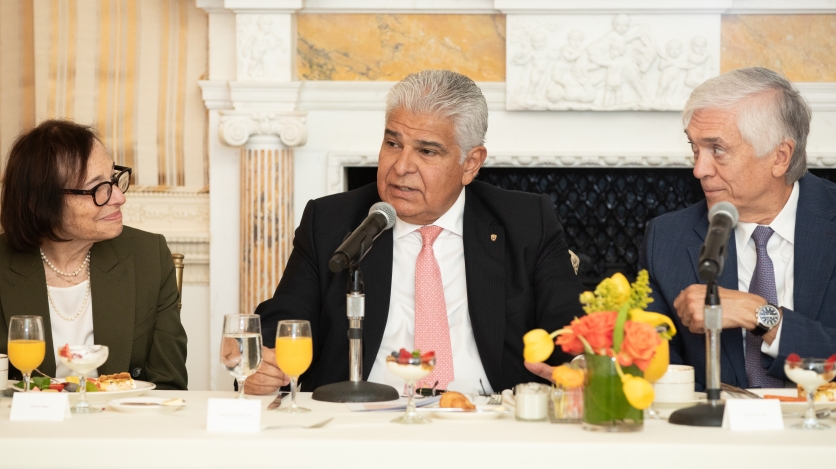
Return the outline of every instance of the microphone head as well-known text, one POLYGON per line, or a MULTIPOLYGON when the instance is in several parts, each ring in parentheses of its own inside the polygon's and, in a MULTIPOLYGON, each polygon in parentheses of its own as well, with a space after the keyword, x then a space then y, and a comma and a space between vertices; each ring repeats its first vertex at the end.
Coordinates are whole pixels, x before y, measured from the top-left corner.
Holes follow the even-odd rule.
POLYGON ((376 203, 371 207, 369 211, 369 215, 370 215, 376 212, 383 214, 387 218, 387 223, 384 230, 392 228, 395 225, 397 217, 395 208, 390 204, 383 201, 376 203))
POLYGON ((738 222, 739 216, 738 212, 735 206, 729 202, 724 201, 716 204, 709 210, 708 217, 710 223, 713 220, 714 216, 719 214, 723 214, 731 219, 732 223, 731 226, 735 227, 738 222))

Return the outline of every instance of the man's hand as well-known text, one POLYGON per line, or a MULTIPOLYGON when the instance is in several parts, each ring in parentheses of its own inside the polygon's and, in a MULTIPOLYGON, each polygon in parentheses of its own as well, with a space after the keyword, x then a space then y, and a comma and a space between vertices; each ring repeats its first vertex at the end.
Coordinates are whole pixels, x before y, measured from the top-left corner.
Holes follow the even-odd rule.
POLYGON ((545 363, 541 363, 531 362, 525 361, 524 364, 527 369, 534 374, 551 382, 552 378, 553 367, 552 367, 545 363))
POLYGON ((258 395, 272 393, 281 387, 289 384, 290 378, 278 368, 275 355, 275 350, 266 347, 262 347, 263 361, 256 373, 252 375, 245 380, 245 393, 258 395))
MULTIPOLYGON (((746 292, 718 288, 723 310, 723 329, 741 327, 747 330, 753 330, 757 324, 755 313, 757 308, 767 303, 762 297, 746 292)), ((706 290, 706 285, 695 284, 688 287, 680 293, 674 301, 673 305, 682 322, 692 333, 701 334, 705 332, 704 315, 704 309, 706 290)))

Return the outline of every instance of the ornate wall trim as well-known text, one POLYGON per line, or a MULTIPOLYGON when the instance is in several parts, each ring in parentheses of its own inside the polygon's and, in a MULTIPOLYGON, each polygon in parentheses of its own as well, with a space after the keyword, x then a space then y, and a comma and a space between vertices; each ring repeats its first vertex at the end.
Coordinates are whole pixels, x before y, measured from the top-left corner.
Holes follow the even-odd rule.
POLYGON ((307 141, 307 128, 305 122, 305 112, 299 112, 292 113, 284 112, 255 111, 221 111, 219 134, 221 141, 229 146, 238 147, 247 143, 251 136, 277 135, 285 147, 294 147, 302 145, 307 141))
MULTIPOLYGON (((677 154, 669 152, 649 152, 639 153, 617 152, 583 152, 572 151, 550 153, 535 152, 493 153, 489 154, 484 166, 489 167, 633 167, 657 168, 666 167, 693 167, 693 156, 687 153, 677 154)), ((346 153, 329 153, 327 159, 327 194, 334 194, 346 191, 346 168, 351 167, 373 167, 378 165, 378 154, 376 150, 366 152, 346 153)), ((808 152, 808 168, 836 168, 836 152, 808 152)))
POLYGON ((127 202, 122 208, 124 224, 139 229, 164 235, 171 251, 185 254, 184 282, 188 284, 209 285, 209 190, 183 187, 169 188, 135 186, 126 194, 127 202))
MULTIPOLYGON (((385 97, 394 82, 315 81, 303 82, 299 92, 299 108, 310 111, 327 110, 385 110, 385 97)), ((803 83, 794 83, 805 97, 813 110, 827 111, 836 109, 836 83, 803 83)), ((479 82, 478 84, 486 98, 489 110, 496 111, 505 111, 506 95, 506 82, 479 82)), ((222 95, 213 88, 211 99, 222 95)), ((207 88, 204 88, 204 96, 207 96, 207 88)))

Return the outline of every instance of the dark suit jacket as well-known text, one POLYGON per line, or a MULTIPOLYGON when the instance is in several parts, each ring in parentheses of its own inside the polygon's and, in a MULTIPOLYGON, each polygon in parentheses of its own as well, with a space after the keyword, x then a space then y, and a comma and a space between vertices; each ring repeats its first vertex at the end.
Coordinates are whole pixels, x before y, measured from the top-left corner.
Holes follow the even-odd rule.
MULTIPOLYGON (((476 344, 488 379, 493 389, 506 389, 519 383, 537 380, 523 365, 523 335, 534 327, 555 331, 583 313, 578 299, 583 287, 574 274, 561 227, 548 197, 504 190, 476 181, 466 187, 463 227, 463 243, 466 267, 468 306, 476 344)), ((345 305, 348 272, 333 274, 328 270, 327 262, 346 234, 358 226, 367 216, 369 207, 380 200, 375 185, 371 184, 356 190, 309 201, 294 239, 294 248, 274 297, 260 304, 256 312, 261 315, 265 344, 273 345, 278 321, 284 319, 305 319, 311 322, 314 346, 313 363, 302 379, 309 391, 325 384, 349 380, 347 324, 345 305)), ((392 278, 393 246, 392 230, 386 230, 362 262, 365 285, 365 303, 363 377, 367 379, 381 343, 388 316, 392 278)), ((551 362, 564 362, 568 357, 557 351, 551 362)))
MULTIPOLYGON (((763 366, 768 367, 768 374, 784 379, 783 364, 789 353, 796 353, 803 357, 828 357, 836 352, 836 185, 808 173, 801 180, 796 222, 794 250, 794 309, 783 308, 783 321, 778 358, 762 355, 763 366)), ((706 201, 702 201, 686 209, 659 217, 649 223, 639 263, 649 270, 654 301, 647 309, 667 314, 675 321, 678 333, 671 342, 671 362, 695 366, 697 386, 705 387, 705 335, 691 333, 682 325, 673 306, 673 301, 683 289, 692 284, 700 283, 697 266, 700 249, 708 228, 706 201)), ((745 388, 749 385, 745 370, 742 333, 740 328, 724 330, 721 335, 721 382, 745 388)), ((718 283, 722 288, 738 290, 737 264, 735 240, 733 232, 728 247, 728 258, 718 283)))
MULTIPOLYGON (((155 383, 158 389, 187 389, 186 357, 187 340, 177 307, 178 298, 173 261, 164 237, 125 226, 121 235, 111 240, 94 243, 91 253, 91 289, 95 343, 108 346, 109 354, 108 361, 98 369, 99 375, 129 371, 134 378, 155 383)), ((46 355, 39 370, 54 377, 56 366, 53 347, 65 345, 53 343, 44 267, 38 251, 20 253, 10 250, 5 235, 0 236, 0 314, 6 319, 0 322, 0 353, 7 353, 8 322, 14 315, 37 315, 42 317, 46 333, 46 355)))

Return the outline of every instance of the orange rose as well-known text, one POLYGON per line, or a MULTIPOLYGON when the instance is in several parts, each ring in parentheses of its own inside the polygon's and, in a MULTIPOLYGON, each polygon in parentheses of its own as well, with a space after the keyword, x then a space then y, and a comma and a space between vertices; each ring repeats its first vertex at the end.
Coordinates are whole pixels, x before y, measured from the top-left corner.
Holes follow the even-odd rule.
POLYGON ((563 333, 557 337, 556 344, 560 346, 564 352, 572 355, 576 355, 584 353, 584 348, 583 344, 573 332, 571 326, 566 328, 567 332, 563 333))
POLYGON ((570 326, 572 327, 574 334, 583 337, 597 354, 603 349, 608 349, 612 347, 613 343, 613 332, 617 316, 617 312, 599 312, 589 314, 573 321, 570 326))
POLYGON ((626 321, 624 328, 624 338, 621 349, 621 352, 629 355, 633 359, 633 363, 642 371, 646 370, 658 346, 663 339, 660 338, 654 327, 648 324, 631 321, 626 321))

